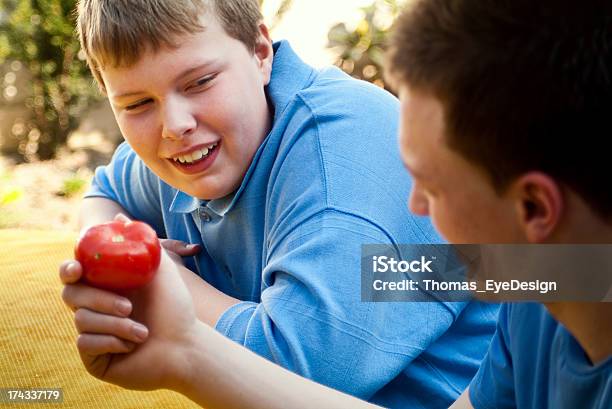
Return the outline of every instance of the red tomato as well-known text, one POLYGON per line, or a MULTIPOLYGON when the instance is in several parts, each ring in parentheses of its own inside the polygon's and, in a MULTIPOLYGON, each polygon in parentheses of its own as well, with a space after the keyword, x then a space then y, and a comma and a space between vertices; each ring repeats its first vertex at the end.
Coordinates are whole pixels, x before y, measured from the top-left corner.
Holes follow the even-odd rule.
POLYGON ((115 291, 130 290, 144 286, 152 280, 161 260, 161 247, 155 231, 146 223, 135 221, 113 221, 91 227, 79 238, 75 250, 75 257, 81 264, 83 268, 83 281, 92 286, 115 291))

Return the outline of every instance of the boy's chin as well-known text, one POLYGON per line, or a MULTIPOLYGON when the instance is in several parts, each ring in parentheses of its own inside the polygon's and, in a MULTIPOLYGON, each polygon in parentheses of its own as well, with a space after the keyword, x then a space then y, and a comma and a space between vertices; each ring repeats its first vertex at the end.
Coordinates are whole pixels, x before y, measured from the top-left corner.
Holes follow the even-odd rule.
POLYGON ((195 189, 191 188, 183 191, 190 195, 199 199, 209 201, 214 200, 221 199, 232 194, 236 189, 225 187, 220 187, 216 189, 212 189, 208 187, 205 189, 195 189))

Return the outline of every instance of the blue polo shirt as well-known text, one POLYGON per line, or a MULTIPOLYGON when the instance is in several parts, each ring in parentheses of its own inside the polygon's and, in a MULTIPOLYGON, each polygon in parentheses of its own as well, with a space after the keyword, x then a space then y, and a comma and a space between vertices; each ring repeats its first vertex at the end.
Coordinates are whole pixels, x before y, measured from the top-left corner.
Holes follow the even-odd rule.
POLYGON ((534 303, 504 304, 500 310, 498 328, 486 357, 480 369, 470 385, 470 399, 475 409, 485 409, 522 408, 527 409, 556 408, 608 409, 612 408, 612 357, 596 365, 590 363, 585 352, 568 330, 553 318, 543 305, 534 303))
POLYGON ((317 71, 301 61, 286 42, 276 43, 271 82, 266 90, 273 113, 273 127, 259 148, 238 190, 227 198, 207 201, 192 197, 167 185, 149 170, 126 143, 118 148, 110 164, 97 170, 89 197, 104 197, 116 201, 135 218, 149 222, 161 236, 204 245, 201 254, 186 259, 186 266, 222 292, 244 301, 225 311, 215 326, 219 332, 255 352, 299 374, 351 394, 389 406, 422 408, 447 406, 460 394, 476 371, 495 329, 497 307, 478 303, 366 303, 361 301, 360 261, 361 244, 440 243, 428 219, 411 215, 405 208, 411 182, 399 158, 396 139, 398 130, 398 101, 385 91, 365 82, 355 80, 334 67, 317 71))

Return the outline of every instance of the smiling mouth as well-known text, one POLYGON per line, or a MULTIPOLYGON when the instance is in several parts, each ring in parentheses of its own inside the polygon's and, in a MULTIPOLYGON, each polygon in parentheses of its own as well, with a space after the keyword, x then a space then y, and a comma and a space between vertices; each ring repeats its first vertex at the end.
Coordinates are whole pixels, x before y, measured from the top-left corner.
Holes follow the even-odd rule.
POLYGON ((222 145, 221 140, 215 143, 199 149, 187 154, 167 159, 173 166, 176 169, 180 172, 186 175, 196 175, 207 171, 215 162, 219 154, 222 145))
POLYGON ((197 164, 205 160, 213 154, 220 144, 218 142, 213 144, 208 147, 204 147, 189 154, 174 158, 170 158, 174 163, 183 166, 192 166, 197 164))

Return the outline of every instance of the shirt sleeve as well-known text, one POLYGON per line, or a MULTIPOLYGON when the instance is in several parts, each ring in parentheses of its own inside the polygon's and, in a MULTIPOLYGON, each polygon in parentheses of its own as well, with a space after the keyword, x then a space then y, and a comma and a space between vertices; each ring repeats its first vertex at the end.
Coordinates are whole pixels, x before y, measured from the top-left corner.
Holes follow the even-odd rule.
POLYGON ((156 230, 161 237, 165 237, 160 201, 160 182, 156 175, 149 170, 127 143, 123 142, 116 150, 109 164, 96 169, 90 190, 86 193, 85 198, 100 197, 112 200, 120 205, 135 219, 147 222, 156 230))
POLYGON ((509 347, 508 328, 508 324, 510 320, 511 304, 503 304, 500 310, 497 328, 490 345, 489 349, 469 387, 469 394, 470 400, 475 409, 493 409, 516 408, 514 381, 514 374, 512 356, 509 347))
POLYGON ((375 303, 361 302, 361 244, 389 244, 390 240, 381 229, 370 222, 352 215, 328 209, 312 217, 292 230, 290 234, 270 242, 271 249, 263 275, 264 285, 260 303, 244 302, 233 306, 220 317, 216 327, 223 334, 272 361, 301 375, 362 398, 367 399, 397 376, 413 360, 448 329, 455 319, 454 315, 443 303, 375 303))

